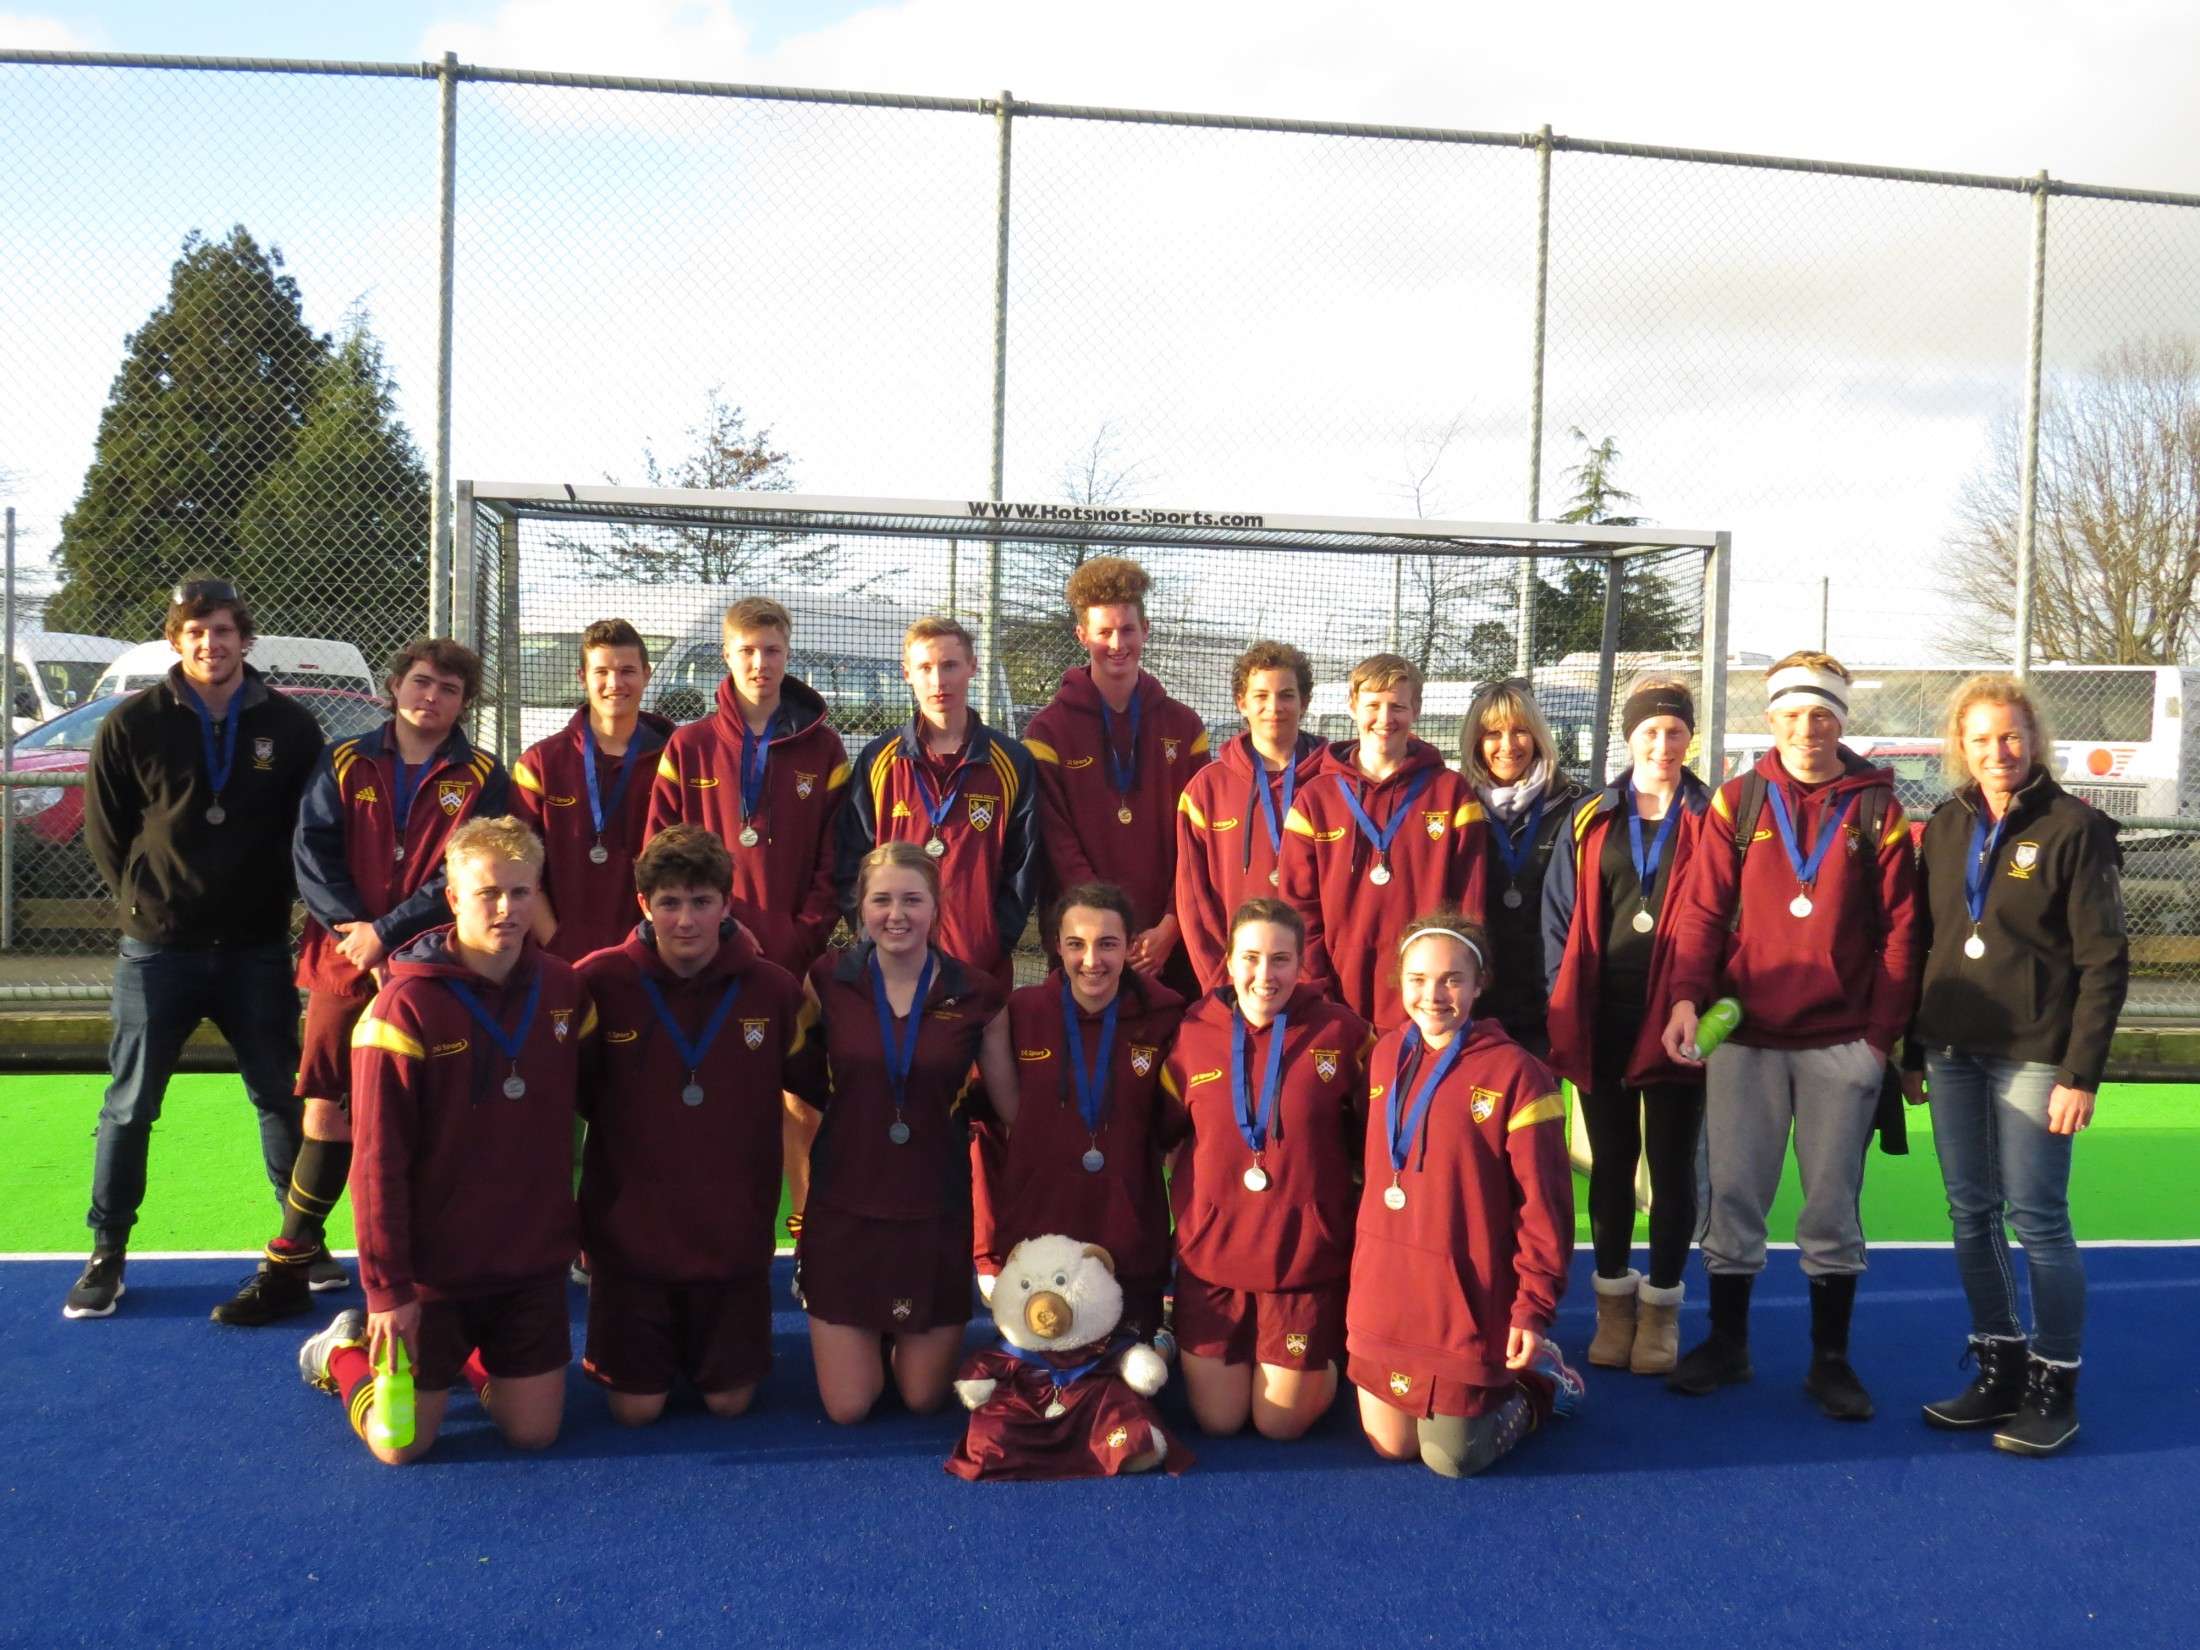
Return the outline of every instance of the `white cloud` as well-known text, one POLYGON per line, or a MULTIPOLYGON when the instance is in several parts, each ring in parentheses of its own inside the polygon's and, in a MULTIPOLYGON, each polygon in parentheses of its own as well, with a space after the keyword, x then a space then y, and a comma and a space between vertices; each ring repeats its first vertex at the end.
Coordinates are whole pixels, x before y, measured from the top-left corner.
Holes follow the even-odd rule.
POLYGON ((0 12, 0 47, 21 50, 90 50, 105 44, 98 35, 81 29, 72 23, 50 16, 0 12))

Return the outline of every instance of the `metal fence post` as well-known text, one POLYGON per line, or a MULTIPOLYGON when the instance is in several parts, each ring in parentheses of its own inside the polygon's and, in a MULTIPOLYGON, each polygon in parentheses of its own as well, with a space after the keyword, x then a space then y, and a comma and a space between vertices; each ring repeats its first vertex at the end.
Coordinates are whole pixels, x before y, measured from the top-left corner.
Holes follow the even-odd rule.
MULTIPOLYGON (((0 605, 4 605, 4 664, 5 718, 0 720, 0 772, 13 776, 15 691, 16 587, 16 511, 11 505, 5 509, 4 594, 0 594, 0 605)), ((13 950, 15 921, 14 877, 16 840, 15 817, 16 791, 0 786, 0 950, 13 950)))
POLYGON ((1623 562, 1618 553, 1608 553, 1605 563, 1605 590, 1594 719, 1593 772, 1596 786, 1600 787, 1609 781, 1609 742, 1616 674, 1616 657, 1621 625, 1623 582, 1623 562))
POLYGON ((455 250, 456 91, 459 75, 456 54, 447 51, 438 70, 439 114, 438 212, 439 216, 437 347, 434 450, 432 455, 428 625, 431 636, 452 634, 451 583, 454 538, 451 490, 451 456, 455 250))
POLYGON ((507 513, 500 518, 496 648, 498 660, 498 758, 510 769, 521 753, 522 716, 525 694, 520 605, 520 524, 517 514, 507 513))
MULTIPOLYGON (((993 363, 990 496, 996 502, 1004 497, 1006 396, 1013 94, 1003 89, 997 103, 997 218, 993 337, 993 363)), ((981 694, 981 713, 989 723, 1005 728, 1012 708, 1000 638, 1002 547, 999 536, 987 537, 985 605, 981 626, 985 671, 981 694)))
POLYGON ((2049 175, 2043 168, 2035 179, 2032 257, 2028 293, 2027 353, 2014 608, 2013 670, 2021 680, 2030 671, 2032 655, 2032 622, 2040 396, 2043 346, 2049 175))
POLYGON ((1707 558, 1703 577, 1702 694, 1698 710, 1704 780, 1716 787, 1723 773, 1731 558, 1731 535, 1722 532, 1715 534, 1715 546, 1707 558))
MULTIPOLYGON (((1530 437, 1526 520, 1539 521, 1544 412, 1550 188, 1552 153, 1552 128, 1546 123, 1538 135, 1538 205, 1531 372, 1530 437)), ((1537 584, 1536 560, 1531 556, 1522 561, 1519 576, 1518 603, 1519 631, 1516 648, 1516 675, 1529 680, 1534 660, 1534 632, 1537 584)))

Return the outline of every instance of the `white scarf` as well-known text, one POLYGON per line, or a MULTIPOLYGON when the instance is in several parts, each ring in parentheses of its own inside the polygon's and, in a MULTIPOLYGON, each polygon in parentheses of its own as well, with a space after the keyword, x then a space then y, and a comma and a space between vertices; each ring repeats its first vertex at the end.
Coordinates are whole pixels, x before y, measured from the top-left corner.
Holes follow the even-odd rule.
POLYGON ((1546 790, 1550 777, 1550 763, 1540 757, 1526 777, 1510 786, 1477 787, 1487 812, 1511 825, 1523 818, 1539 796, 1546 790))

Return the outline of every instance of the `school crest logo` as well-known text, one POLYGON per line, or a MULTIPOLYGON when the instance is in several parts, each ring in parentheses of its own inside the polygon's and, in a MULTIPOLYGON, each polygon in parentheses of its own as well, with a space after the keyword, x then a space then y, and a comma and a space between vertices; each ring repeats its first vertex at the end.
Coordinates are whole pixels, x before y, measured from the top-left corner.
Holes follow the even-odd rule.
POLYGON ((263 770, 271 769, 273 765, 274 751, 274 740, 269 737, 256 737, 253 742, 253 756, 256 768, 263 770))
POLYGON ((913 1315, 914 1307, 913 1298, 894 1298, 891 1308, 891 1314, 898 1321, 905 1321, 913 1315))
POLYGON ((813 793, 817 775, 813 773, 805 773, 798 770, 796 774, 796 794, 799 799, 807 800, 813 793))
POLYGON ((1403 1398, 1410 1392, 1412 1384, 1411 1378, 1402 1372, 1391 1372, 1389 1379, 1389 1388, 1394 1395, 1403 1398))
POLYGON ((1181 739, 1164 737, 1162 741, 1165 761, 1172 763, 1177 761, 1181 744, 1181 739))
POLYGON ((607 1029, 605 1034, 607 1043, 619 1045, 629 1044, 638 1040, 640 1034, 638 1029, 619 1030, 615 1029, 607 1029))
POLYGON ((1326 1083, 1335 1077, 1339 1068, 1341 1050, 1316 1048, 1311 1051, 1317 1076, 1326 1083))
POLYGON ((1284 1343, 1287 1354, 1295 1358, 1303 1358, 1306 1354, 1309 1344, 1309 1337, 1302 1333, 1292 1333, 1285 1336, 1284 1343))
POLYGON ((1107 1446, 1112 1449, 1121 1449, 1127 1446, 1129 1435, 1127 1427, 1117 1426, 1108 1433, 1106 1440, 1107 1446))
POLYGON ((2020 880, 2028 880, 2037 864, 2039 856, 2039 844, 2033 840, 2016 844, 2013 851, 2009 875, 2020 880))
POLYGON ((569 1039, 572 1009, 553 1009, 551 1013, 554 1039, 561 1043, 569 1039))
POLYGON ((465 804, 470 785, 464 780, 440 780, 437 789, 437 801, 447 817, 455 818, 465 804))
POLYGON ((983 796, 972 794, 967 797, 967 810, 969 822, 974 829, 981 832, 988 830, 994 821, 999 800, 998 796, 983 796))
POLYGON ((769 1021, 762 1019, 744 1019, 742 1023, 743 1041, 746 1047, 752 1051, 761 1049, 764 1044, 769 1021))
POLYGON ((1424 823, 1427 834, 1432 841, 1440 841, 1444 834, 1447 822, 1446 815, 1440 811, 1424 812, 1424 823))
POLYGON ((1142 1078, 1150 1074, 1154 1067, 1158 1053, 1158 1047, 1132 1044, 1130 1048, 1131 1064, 1134 1074, 1142 1078))
POLYGON ((897 799, 894 803, 890 813, 890 818, 896 820, 906 819, 912 817, 912 811, 904 800, 897 799))
POLYGON ((359 804, 370 804, 378 802, 378 794, 375 787, 370 784, 361 787, 355 794, 353 800, 359 804))
POLYGON ((1480 1123, 1488 1119, 1502 1099, 1502 1095, 1498 1092, 1479 1087, 1472 1087, 1470 1099, 1470 1114, 1475 1122, 1480 1123))

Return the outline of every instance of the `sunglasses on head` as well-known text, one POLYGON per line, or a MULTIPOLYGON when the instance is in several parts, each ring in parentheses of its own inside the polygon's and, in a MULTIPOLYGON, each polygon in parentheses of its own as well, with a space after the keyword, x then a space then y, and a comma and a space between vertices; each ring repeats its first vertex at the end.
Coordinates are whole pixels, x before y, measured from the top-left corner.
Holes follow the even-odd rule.
POLYGON ((198 601, 217 601, 236 602, 242 600, 236 586, 230 580, 207 578, 182 581, 176 585, 171 594, 171 605, 178 605, 198 601))

